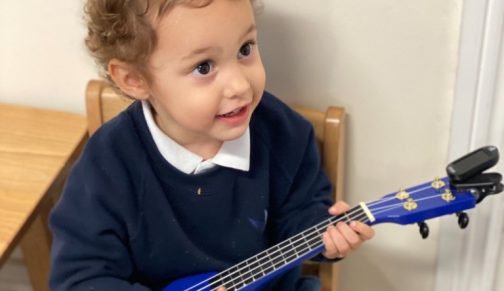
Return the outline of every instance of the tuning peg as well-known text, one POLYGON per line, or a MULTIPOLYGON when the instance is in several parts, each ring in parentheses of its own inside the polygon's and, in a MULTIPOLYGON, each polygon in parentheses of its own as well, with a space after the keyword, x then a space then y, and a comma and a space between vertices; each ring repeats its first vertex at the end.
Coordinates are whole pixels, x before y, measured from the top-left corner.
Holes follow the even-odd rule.
POLYGON ((427 224, 424 221, 416 223, 418 224, 420 233, 423 239, 426 239, 428 237, 429 233, 429 228, 427 224))
POLYGON ((457 213, 458 220, 458 224, 461 229, 465 229, 468 226, 469 222, 469 216, 464 212, 461 212, 457 213))

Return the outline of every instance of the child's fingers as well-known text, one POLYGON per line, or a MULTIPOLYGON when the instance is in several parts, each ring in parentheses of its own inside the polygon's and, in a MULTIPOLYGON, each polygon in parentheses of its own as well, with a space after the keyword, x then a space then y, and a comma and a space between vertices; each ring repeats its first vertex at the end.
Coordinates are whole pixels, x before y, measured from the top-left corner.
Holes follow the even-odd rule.
POLYGON ((373 238, 375 233, 373 228, 366 224, 358 221, 351 221, 350 226, 360 237, 362 241, 365 241, 370 239, 373 238))
POLYGON ((323 236, 323 240, 325 247, 324 256, 331 259, 344 257, 348 255, 354 250, 360 247, 363 242, 374 237, 374 230, 367 225, 359 222, 354 221, 349 224, 341 222, 334 226, 329 226, 323 236))
POLYGON ((358 246, 360 240, 357 234, 354 234, 352 238, 347 238, 347 236, 351 236, 352 230, 344 223, 340 223, 336 226, 329 226, 326 232, 327 237, 328 237, 326 245, 325 243, 326 251, 325 255, 329 258, 342 258, 348 255, 352 250, 358 246), (355 246, 351 245, 355 243, 355 246))
POLYGON ((337 228, 339 233, 348 245, 348 249, 342 250, 342 253, 346 255, 350 253, 353 249, 355 249, 359 247, 363 241, 357 232, 346 223, 341 222, 336 225, 336 229, 337 228))
POLYGON ((343 213, 349 210, 350 208, 348 204, 346 202, 342 201, 339 201, 337 202, 329 208, 329 213, 332 215, 338 215, 343 213))
POLYGON ((227 290, 223 287, 219 287, 216 291, 225 291, 227 290))
MULTIPOLYGON (((324 243, 325 249, 323 253, 324 256, 331 259, 336 258, 341 258, 346 256, 356 249, 365 241, 371 239, 374 235, 374 230, 366 224, 358 221, 353 221, 349 223, 340 222, 335 226, 329 226, 324 234, 323 233, 322 239, 324 243)), ((334 215, 338 215, 347 212, 349 209, 349 205, 343 201, 339 201, 329 208, 329 214, 334 215)))
POLYGON ((330 226, 327 231, 323 234, 322 238, 325 248, 324 252, 322 254, 327 258, 331 259, 338 258, 342 258, 344 257, 340 252, 337 247, 338 242, 335 242, 332 237, 330 233, 331 232, 331 228, 335 228, 332 226, 330 226))

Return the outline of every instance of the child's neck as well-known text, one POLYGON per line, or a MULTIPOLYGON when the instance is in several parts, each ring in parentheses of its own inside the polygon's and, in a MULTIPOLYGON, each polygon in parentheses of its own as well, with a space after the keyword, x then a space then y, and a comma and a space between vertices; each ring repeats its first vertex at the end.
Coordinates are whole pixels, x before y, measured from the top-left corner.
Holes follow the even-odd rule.
POLYGON ((183 145, 186 149, 194 153, 203 158, 203 160, 207 160, 213 158, 219 151, 221 147, 223 142, 219 141, 211 144, 197 144, 183 145))

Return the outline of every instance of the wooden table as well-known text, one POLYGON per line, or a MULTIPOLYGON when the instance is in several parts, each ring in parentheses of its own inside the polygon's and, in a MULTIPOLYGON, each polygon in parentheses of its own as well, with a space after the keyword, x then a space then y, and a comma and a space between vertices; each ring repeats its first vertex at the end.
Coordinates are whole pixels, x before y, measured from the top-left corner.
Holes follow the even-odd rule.
POLYGON ((20 244, 34 291, 49 290, 47 285, 48 279, 51 237, 47 225, 47 221, 50 209, 61 192, 64 181, 73 161, 77 158, 83 145, 87 139, 87 124, 84 117, 76 114, 5 104, 0 103, 0 268, 8 258, 14 248, 20 244))

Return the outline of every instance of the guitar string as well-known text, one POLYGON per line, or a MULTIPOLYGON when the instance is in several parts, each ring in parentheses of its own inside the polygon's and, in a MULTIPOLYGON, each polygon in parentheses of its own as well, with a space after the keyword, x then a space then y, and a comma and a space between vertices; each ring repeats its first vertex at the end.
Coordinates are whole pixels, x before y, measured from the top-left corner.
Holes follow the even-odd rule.
MULTIPOLYGON (((368 207, 387 202, 398 198, 394 196, 396 195, 394 195, 389 197, 388 198, 371 201, 365 204, 368 206, 368 207)), ((410 195, 412 195, 416 193, 421 192, 432 187, 433 186, 425 186, 427 187, 420 188, 413 191, 409 192, 410 195)), ((397 193, 399 192, 394 192, 397 193)))
MULTIPOLYGON (((376 214, 377 211, 383 210, 387 210, 395 208, 399 205, 399 206, 403 206, 406 201, 403 200, 395 204, 391 204, 384 206, 373 208, 375 207, 369 207, 369 210, 376 214)), ((443 195, 444 194, 437 194, 433 196, 422 197, 424 198, 418 198, 414 200, 415 202, 433 198, 437 198, 443 195)))
MULTIPOLYGON (((366 203, 366 205, 371 206, 373 206, 377 204, 380 204, 388 202, 392 200, 398 199, 395 194, 391 194, 391 196, 383 199, 384 198, 377 200, 371 201, 368 203, 366 203)), ((413 191, 407 192, 410 194, 408 195, 413 195, 419 192, 425 191, 427 189, 432 188, 429 186, 425 186, 427 187, 420 188, 413 191)), ((408 191, 407 189, 404 191, 408 191)), ((395 192, 396 194, 399 192, 395 192)))
MULTIPOLYGON (((217 288, 221 286, 225 286, 229 290, 234 290, 231 288, 237 288, 236 290, 249 284, 255 281, 254 276, 254 270, 261 269, 258 271, 262 271, 263 275, 264 276, 276 270, 274 267, 272 271, 265 274, 261 266, 258 266, 253 269, 249 270, 246 274, 251 276, 245 278, 241 277, 241 282, 235 282, 235 279, 231 279, 231 283, 234 284, 230 286, 224 285, 229 282, 219 284, 216 282, 210 285, 218 285, 217 287, 211 286, 213 288, 217 288), (246 283, 248 279, 251 282, 246 283), (243 284, 243 286, 239 286, 243 284)), ((323 246, 323 242, 320 237, 316 237, 317 241, 310 243, 306 243, 310 249, 304 253, 306 253, 316 248, 323 246)), ((298 257, 293 258, 288 261, 284 258, 284 262, 283 266, 284 266, 296 260, 300 256, 296 256, 298 257)), ((366 223, 367 217, 364 212, 362 213, 364 218, 361 222, 366 223)), ((316 238, 310 239, 312 240, 316 238)))
MULTIPOLYGON (((272 261, 280 258, 284 261, 285 265, 288 263, 284 256, 283 251, 286 249, 291 249, 296 243, 300 242, 308 246, 308 249, 301 253, 303 255, 314 249, 313 246, 308 242, 316 238, 317 239, 316 244, 320 244, 321 237, 314 237, 307 241, 304 236, 311 236, 327 228, 330 224, 334 224, 345 219, 350 220, 361 219, 362 217, 366 218, 366 214, 363 212, 350 218, 343 216, 331 217, 295 236, 300 236, 302 237, 280 248, 278 248, 269 255, 270 257, 268 261, 263 264, 259 264, 252 269, 247 265, 228 274, 216 282, 211 282, 210 286, 214 284, 220 286, 224 286, 230 282, 223 279, 227 279, 238 273, 242 279, 241 283, 249 279, 253 280, 254 271, 261 270, 267 265, 272 265, 272 261), (252 277, 243 277, 250 273, 252 277), (302 234, 305 232, 309 232, 309 234, 302 234), (248 270, 243 269, 248 267, 248 270), (245 270, 245 272, 240 272, 245 270)), ((201 284, 216 278, 218 274, 204 281, 203 281, 187 290, 194 288, 201 284)), ((359 207, 355 207, 350 213, 362 211, 359 207)), ((251 258, 242 262, 246 262, 253 259, 261 254, 266 252, 267 250, 251 258)), ((300 256, 295 250, 296 256, 293 260, 297 259, 300 256)), ((198 289, 198 291, 208 287, 208 285, 198 289)), ((231 284, 236 280, 231 278, 231 284)), ((225 270, 220 273, 225 273, 227 270, 225 270)), ((255 262, 258 262, 257 257, 255 262)), ((263 270, 263 275, 266 275, 263 270)), ((232 267, 228 269, 228 270, 234 268, 232 267)), ((274 267, 272 271, 276 270, 274 267)))
MULTIPOLYGON (((255 281, 254 277, 255 271, 260 271, 264 276, 276 270, 275 266, 270 262, 269 262, 268 266, 272 266, 272 270, 267 273, 264 272, 263 267, 265 265, 259 265, 247 271, 238 278, 242 280, 237 283, 236 278, 231 278, 231 282, 215 282, 210 285, 225 286, 230 289, 238 287, 238 288, 243 287, 247 284, 249 284, 245 282, 249 281, 249 283, 255 281), (228 283, 233 284, 229 286, 228 283)), ((304 253, 305 254, 314 249, 323 245, 321 237, 315 237, 303 243, 309 247, 304 253), (312 242, 315 238, 316 242, 312 242)), ((296 251, 296 257, 289 260, 285 259, 285 258, 282 252, 273 259, 282 257, 282 259, 284 262, 283 266, 284 266, 296 260, 299 256, 296 251)), ((324 229, 325 229, 325 225, 323 228, 313 231, 313 233, 317 233, 324 229)), ((365 216, 364 212, 363 214, 364 218, 365 216)))
MULTIPOLYGON (((349 218, 345 215, 337 216, 341 219, 337 221, 330 221, 335 218, 332 217, 316 225, 309 228, 308 230, 315 229, 309 234, 305 235, 310 236, 317 232, 318 232, 322 229, 318 229, 322 223, 324 230, 329 224, 333 224, 343 220, 347 217, 347 221, 351 220, 355 220, 356 217, 349 218), (326 222, 329 221, 329 223, 326 222)), ((281 248, 274 251, 271 255, 275 254, 279 252, 282 257, 284 257, 282 251, 286 248, 292 247, 292 244, 299 242, 301 240, 306 240, 303 236, 305 231, 295 236, 301 235, 302 237, 295 241, 291 242, 287 245, 281 248)), ((401 206, 403 205, 403 203, 399 203, 395 205, 383 206, 380 208, 374 208, 373 211, 384 209, 384 211, 377 212, 374 214, 379 214, 401 206)), ((397 198, 393 196, 386 199, 383 199, 376 201, 365 204, 369 206, 380 204, 397 198)), ((236 274, 243 270, 239 268, 219 280, 225 279, 236 274)), ((244 261, 245 262, 255 259, 257 262, 257 257, 267 252, 270 249, 268 249, 244 261)), ((196 287, 201 284, 209 281, 215 279, 217 275, 203 281, 198 284, 185 290, 189 290, 196 287)), ((410 192, 410 194, 414 194, 418 192, 424 191, 426 189, 431 188, 431 186, 427 186, 422 188, 417 189, 414 191, 410 192)), ((260 264, 253 269, 249 269, 245 274, 252 272, 260 267, 262 269, 263 265, 260 264)), ((357 211, 362 211, 361 208, 356 207, 346 214, 351 214, 357 211)), ((429 197, 416 200, 418 201, 438 197, 443 194, 439 194, 429 197)), ((272 260, 280 257, 278 256, 270 259, 269 263, 270 265, 272 260)), ((220 272, 223 273, 234 267, 232 267, 220 272)), ((294 260, 298 258, 299 256, 295 250, 297 256, 294 260)), ((306 251, 307 252, 314 248, 308 247, 312 248, 306 251)), ((245 267, 249 266, 247 264, 245 267)))
MULTIPOLYGON (((398 203, 394 205, 391 205, 387 207, 382 207, 382 209, 377 209, 379 210, 375 212, 376 209, 373 209, 373 214, 377 215, 391 210, 395 208, 398 208, 403 207, 404 203, 404 202, 402 203, 398 203)), ((438 198, 444 194, 438 194, 440 195, 435 195, 417 199, 414 201, 422 201, 430 199, 438 198)), ((371 211, 371 208, 370 209, 371 211)))
MULTIPOLYGON (((255 281, 254 277, 253 279, 254 272, 258 269, 262 270, 262 265, 258 265, 260 266, 257 266, 252 269, 249 268, 249 270, 243 274, 241 274, 241 282, 234 283, 236 282, 233 278, 231 282, 236 284, 231 286, 229 287, 232 288, 236 287, 236 285, 244 284, 246 280, 251 280, 251 282, 255 281), (252 277, 243 277, 250 273, 251 273, 252 277)), ((385 207, 378 208, 374 208, 372 212, 377 215, 391 210, 395 208, 402 207, 404 203, 403 202, 385 207), (381 211, 375 211, 377 210, 383 210, 381 211)), ((444 194, 442 193, 422 198, 416 199, 416 201, 420 201, 438 198, 444 194)), ((293 261, 299 257, 299 256, 296 251, 296 254, 298 256, 289 261, 288 262, 283 258, 285 265, 293 261)), ((324 227, 321 229, 316 229, 309 235, 312 235, 314 231, 315 232, 319 232, 321 230, 326 228, 324 227)), ((366 216, 364 212, 363 214, 365 219, 361 222, 367 222, 368 218, 366 216)), ((315 247, 317 244, 321 246, 322 245, 318 239, 315 243, 315 247)), ((215 282, 214 284, 220 285, 229 283, 227 282, 219 283, 215 282)), ((311 251, 313 248, 314 250, 313 246, 309 246, 311 251)), ((341 217, 340 221, 343 220, 344 217, 341 217)), ((263 270, 262 272, 264 276, 265 275, 266 275, 263 270)), ((329 222, 332 223, 336 223, 339 221, 334 221, 336 222, 329 222)), ((354 220, 353 218, 356 218, 356 216, 349 220, 354 220)), ((223 278, 229 277, 231 274, 223 278)), ((357 207, 356 211, 360 210, 357 207)), ((288 245, 283 248, 288 247, 290 247, 288 245)), ((333 218, 329 219, 327 220, 332 220, 333 218)), ((422 190, 418 190, 416 192, 420 191, 422 190)), ((282 258, 283 256, 283 252, 282 254, 282 258)), ((277 257, 274 258, 278 258, 278 255, 277 257)), ((239 271, 240 269, 236 270, 239 271)), ((309 245, 308 242, 307 245, 309 245)))
MULTIPOLYGON (((321 227, 327 227, 332 219, 337 218, 342 220, 346 217, 342 216, 332 217, 322 221, 315 225, 296 235, 294 237, 301 236, 294 241, 291 241, 288 245, 278 248, 277 246, 289 240, 289 239, 283 241, 272 247, 271 247, 252 257, 241 262, 246 262, 254 260, 254 258, 257 263, 259 256, 266 254, 266 258, 270 258, 265 264, 259 264, 258 267, 263 267, 267 263, 271 264, 271 261, 281 257, 278 255, 282 255, 282 251, 290 246, 295 243, 301 242, 306 244, 304 241, 306 240, 305 236, 310 236, 314 234, 321 227), (272 252, 268 254, 268 251, 272 251, 272 252), (273 249, 276 247, 275 251, 273 249)), ((186 290, 191 290, 196 287, 211 280, 216 279, 220 274, 228 272, 237 265, 231 267, 203 281, 202 281, 186 290)), ((219 278, 222 280, 226 279, 240 273, 244 269, 239 268, 227 274, 225 277, 219 278)), ((354 214, 360 209, 357 207, 355 207, 348 212, 354 214)), ((209 285, 207 285, 202 288, 205 288, 209 285)), ((198 291, 203 289, 197 289, 198 291)))
MULTIPOLYGON (((231 283, 234 283, 234 285, 228 287, 233 288, 242 284, 247 284, 246 281, 249 280, 254 281, 254 271, 259 268, 262 270, 261 265, 250 270, 240 277, 242 279, 241 282, 236 282, 232 279, 231 283), (244 277, 247 273, 251 273, 252 277, 244 277)), ((372 212, 376 215, 389 211, 395 208, 403 207, 404 203, 403 202, 395 204, 386 207, 376 208, 372 209, 372 212)), ((434 195, 416 199, 415 201, 421 201, 433 199, 441 197, 444 194, 442 193, 434 195)), ((311 250, 324 244, 317 239, 314 246, 310 246, 310 250, 311 250)), ((300 256, 298 256, 287 262, 284 257, 285 265, 297 259, 300 256)), ((368 219, 364 212, 364 217, 365 219, 361 221, 366 223, 368 219)), ((220 284, 216 282, 214 284, 220 285, 224 283, 220 284)), ((313 231, 316 232, 320 231, 320 229, 313 231)))
MULTIPOLYGON (((327 227, 328 223, 331 219, 336 218, 332 217, 326 219, 298 234, 293 237, 302 236, 290 244, 298 242, 303 239, 306 234, 304 233, 310 231, 321 226, 327 227)), ((261 252, 250 258, 243 261, 242 262, 250 261, 254 259, 257 261, 257 257, 266 254, 267 257, 276 253, 283 250, 278 248, 270 254, 267 254, 270 250, 274 249, 277 245, 283 243, 288 240, 285 240, 272 247, 269 248, 261 252)), ((195 288, 199 285, 216 278, 220 273, 230 272, 228 271, 232 269, 237 265, 234 265, 227 269, 214 276, 202 281, 198 284, 191 287, 191 288, 195 288)), ((355 207, 347 213, 353 214, 361 209, 359 207, 355 207)), ((236 272, 240 271, 240 268, 228 274, 226 277, 220 279, 228 277, 235 274, 236 272)), ((338 218, 342 218, 340 219, 346 218, 342 215, 336 217, 338 218)), ((311 236, 314 233, 310 233, 311 236)), ((185 290, 191 290, 190 288, 185 290)))

